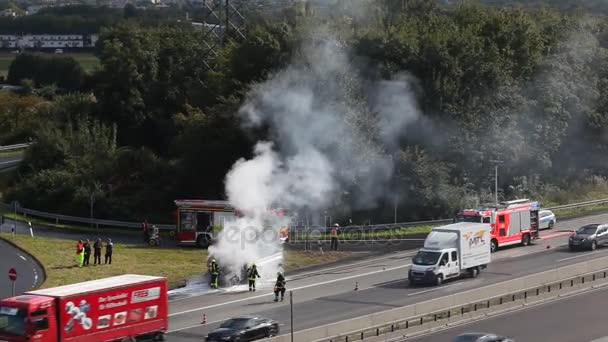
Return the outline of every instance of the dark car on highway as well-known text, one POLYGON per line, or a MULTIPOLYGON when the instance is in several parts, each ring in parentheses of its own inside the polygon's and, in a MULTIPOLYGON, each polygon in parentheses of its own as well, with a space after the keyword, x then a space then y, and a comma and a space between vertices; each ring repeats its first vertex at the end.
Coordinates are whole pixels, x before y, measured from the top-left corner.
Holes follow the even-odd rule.
POLYGON ((608 243, 608 224, 588 224, 578 229, 569 239, 569 247, 571 250, 582 249, 580 248, 594 250, 598 247, 596 246, 605 245, 608 243))
POLYGON ((456 337, 452 342, 516 342, 512 339, 507 337, 489 333, 466 333, 456 337))
POLYGON ((230 319, 221 324, 220 327, 210 332, 205 340, 208 342, 232 341, 237 342, 254 341, 277 335, 279 332, 279 323, 270 319, 254 316, 242 316, 240 317, 230 319))

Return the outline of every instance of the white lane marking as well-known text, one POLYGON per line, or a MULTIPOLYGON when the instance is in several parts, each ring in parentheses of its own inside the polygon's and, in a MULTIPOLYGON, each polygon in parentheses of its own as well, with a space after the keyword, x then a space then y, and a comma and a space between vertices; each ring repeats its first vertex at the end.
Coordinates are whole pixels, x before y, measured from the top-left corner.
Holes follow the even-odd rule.
POLYGON ((24 260, 25 262, 26 260, 27 259, 23 256, 19 254, 18 254, 20 258, 24 260))
POLYGON ((453 286, 455 284, 448 284, 450 285, 446 285, 433 288, 408 294, 408 296, 412 296, 421 294, 426 293, 443 289, 453 286))
MULTIPOLYGON (((347 280, 366 276, 376 274, 382 272, 405 268, 411 266, 411 264, 407 264, 405 265, 397 266, 355 275, 347 277, 336 279, 330 280, 323 282, 311 284, 290 289, 292 291, 300 290, 304 289, 323 285, 347 280)), ((268 293, 266 294, 244 298, 227 302, 224 302, 204 307, 197 308, 169 314, 169 317, 200 311, 222 306, 250 300, 255 299, 261 298, 274 295, 273 293, 268 293)))
POLYGON ((416 254, 418 252, 417 251, 405 253, 402 254, 398 253, 384 256, 379 258, 369 259, 355 263, 350 264, 346 264, 329 268, 325 268, 314 271, 303 273, 296 274, 292 277, 288 277, 287 280, 291 280, 294 278, 299 278, 308 275, 316 275, 314 274, 324 275, 324 272, 330 271, 332 270, 346 268, 366 264, 373 263, 377 261, 387 260, 391 259, 400 258, 406 258, 416 254))
POLYGON ((590 253, 584 253, 570 257, 565 258, 561 259, 558 259, 557 262, 560 262, 569 260, 574 259, 591 255, 598 254, 598 252, 592 252, 590 253))

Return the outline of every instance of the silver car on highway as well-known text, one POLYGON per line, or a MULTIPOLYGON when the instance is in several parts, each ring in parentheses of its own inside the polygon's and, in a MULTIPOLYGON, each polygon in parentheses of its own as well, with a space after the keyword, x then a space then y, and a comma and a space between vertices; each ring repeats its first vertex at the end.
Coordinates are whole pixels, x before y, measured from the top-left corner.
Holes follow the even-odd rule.
POLYGON ((539 223, 540 229, 546 229, 544 228, 552 229, 556 223, 557 219, 555 214, 550 210, 544 209, 546 210, 541 210, 539 213, 539 223))
POLYGON ((513 339, 506 337, 490 333, 467 333, 457 336, 452 342, 516 342, 513 339))

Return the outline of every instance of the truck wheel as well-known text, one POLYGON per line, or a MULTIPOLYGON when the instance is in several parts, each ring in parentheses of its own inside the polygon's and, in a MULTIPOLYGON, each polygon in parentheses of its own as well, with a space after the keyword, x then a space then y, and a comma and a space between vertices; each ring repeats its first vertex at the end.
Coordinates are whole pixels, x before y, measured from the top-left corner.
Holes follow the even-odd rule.
POLYGON ((498 247, 498 245, 497 240, 493 240, 495 239, 491 240, 491 252, 493 253, 497 251, 498 247))
POLYGON ((153 338, 154 341, 163 341, 165 340, 164 333, 156 333, 153 338))
POLYGON ((479 275, 480 271, 479 273, 479 269, 478 267, 474 267, 469 270, 471 278, 475 278, 479 275))
POLYGON ((523 235, 521 244, 524 246, 528 246, 530 243, 530 235, 528 234, 524 234, 526 235, 523 235))
POLYGON ((439 275, 437 275, 435 280, 435 284, 438 286, 442 285, 443 281, 443 277, 440 273, 439 275))
POLYGON ((206 248, 209 246, 208 239, 203 235, 199 235, 197 239, 196 245, 201 248, 206 248))

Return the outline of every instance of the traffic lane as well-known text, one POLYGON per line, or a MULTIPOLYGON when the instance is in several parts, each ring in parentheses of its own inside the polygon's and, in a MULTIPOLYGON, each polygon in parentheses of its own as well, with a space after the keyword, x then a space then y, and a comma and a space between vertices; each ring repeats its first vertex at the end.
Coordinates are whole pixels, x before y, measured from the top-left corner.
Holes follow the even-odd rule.
POLYGON ((17 279, 15 283, 15 296, 29 290, 36 289, 42 284, 44 275, 42 268, 30 255, 13 246, 5 241, 0 239, 0 298, 12 297, 12 281, 8 278, 8 273, 11 268, 15 268, 17 272, 17 279))
MULTIPOLYGON (((295 302, 294 311, 295 329, 301 330, 391 309, 499 282, 540 272, 599 257, 608 255, 608 249, 604 249, 595 253, 571 253, 564 247, 551 250, 547 253, 539 253, 531 257, 523 257, 501 260, 494 263, 476 279, 465 279, 449 282, 440 287, 409 287, 403 273, 401 280, 377 284, 377 287, 350 293, 324 297, 308 301, 301 301, 299 293, 295 290, 294 295, 295 302), (579 254, 576 259, 567 259, 574 254, 579 254)), ((273 303, 270 298, 264 298, 250 303, 234 312, 234 316, 242 314, 251 313, 275 319, 282 323, 287 323, 289 315, 289 306, 284 303, 273 303), (252 306, 254 310, 247 309, 252 306)), ((208 324, 201 325, 200 316, 199 321, 193 324, 192 328, 170 333, 170 341, 194 341, 206 335, 210 329, 216 328, 218 323, 211 319, 208 324)), ((173 323, 176 319, 171 318, 170 331, 173 330, 173 323)), ((208 316, 214 314, 210 312, 208 316)))
MULTIPOLYGON (((379 273, 386 269, 392 269, 396 267, 402 267, 415 252, 410 250, 409 252, 396 253, 366 260, 342 265, 329 267, 309 272, 302 272, 291 274, 286 278, 291 287, 304 288, 330 286, 333 282, 346 279, 351 279, 353 287, 358 278, 367 275, 379 273)), ((245 291, 230 291, 223 289, 214 293, 191 298, 179 299, 170 302, 170 314, 180 312, 241 300, 247 300, 251 298, 258 297, 266 290, 270 290, 273 288, 275 279, 265 279, 263 283, 258 282, 257 291, 251 294, 244 286, 245 291)))
MULTIPOLYGON (((587 224, 600 223, 608 223, 608 213, 604 213, 602 214, 598 214, 569 219, 561 220, 558 215, 557 222, 553 229, 553 230, 560 229, 566 229, 575 230, 582 226, 587 224)), ((546 229, 541 231, 547 231, 546 229)))
MULTIPOLYGON (((227 293, 217 296, 204 296, 215 299, 221 303, 206 303, 193 309, 183 310, 185 306, 181 303, 171 303, 170 316, 170 330, 180 330, 198 326, 204 313, 213 321, 220 321, 238 315, 246 313, 254 313, 265 308, 264 303, 269 304, 272 296, 272 287, 261 289, 254 294, 246 294, 239 297, 227 293)), ((345 293, 351 293, 358 284, 359 291, 370 288, 401 282, 407 277, 407 271, 411 262, 411 258, 402 258, 397 266, 391 267, 384 267, 378 271, 354 278, 348 276, 321 283, 301 286, 297 283, 288 282, 289 289, 297 292, 299 301, 309 301, 317 298, 337 295, 345 293)), ((522 249, 515 246, 505 248, 494 254, 493 260, 507 260, 527 255, 548 252, 544 244, 535 244, 522 249)), ((562 237, 549 240, 556 245, 567 243, 567 237, 562 237)))
POLYGON ((502 315, 477 321, 471 324, 459 326, 421 337, 407 340, 418 342, 430 342, 451 341, 454 337, 467 332, 489 332, 514 338, 516 342, 537 341, 568 342, 588 342, 608 335, 608 326, 605 313, 608 300, 608 289, 601 289, 536 306, 532 306, 502 315))
POLYGON ((0 154, 0 167, 7 164, 21 161, 23 158, 23 154, 21 153, 16 153, 12 154, 0 154))
MULTIPOLYGON (((333 295, 351 291, 357 284, 360 289, 370 287, 380 279, 384 281, 392 281, 400 278, 402 274, 385 272, 385 271, 400 270, 406 273, 412 256, 416 253, 415 249, 403 252, 393 253, 360 261, 351 262, 341 265, 324 268, 309 272, 291 274, 287 279, 291 289, 306 290, 300 294, 308 300, 321 296, 333 295)), ((170 302, 170 314, 198 310, 211 309, 215 312, 223 309, 219 306, 234 304, 243 304, 242 302, 259 298, 274 287, 274 279, 258 284, 258 292, 252 294, 247 291, 232 291, 220 290, 214 293, 177 299, 170 302)), ((546 246, 547 240, 535 240, 534 245, 524 248, 517 246, 509 246, 494 254, 495 258, 515 257, 529 253, 532 249, 541 250, 546 246)), ((541 232, 541 237, 548 237, 551 244, 565 244, 564 236, 571 234, 567 232, 553 231, 541 232)), ((198 320, 200 317, 194 317, 189 321, 198 320)))
MULTIPOLYGON (((424 294, 437 295, 432 293, 443 293, 447 294, 482 285, 486 278, 482 277, 465 281, 451 282, 442 287, 415 288, 411 289, 407 288, 406 278, 410 260, 405 260, 398 269, 393 269, 358 278, 359 290, 354 292, 354 280, 342 281, 337 281, 317 287, 309 287, 302 289, 288 285, 288 289, 297 293, 297 301, 302 302, 342 295, 359 297, 370 289, 379 288, 384 295, 373 293, 372 300, 381 300, 378 311, 382 311, 382 307, 391 307, 393 302, 394 290, 405 289, 411 292, 406 294, 410 299, 424 294)), ((263 293, 244 299, 234 299, 224 296, 225 303, 217 305, 208 305, 191 312, 173 312, 170 318, 170 331, 178 330, 197 328, 201 322, 203 313, 207 315, 209 322, 220 322, 228 318, 242 314, 255 313, 277 306, 271 301, 273 295, 270 289, 263 293)), ((555 248, 547 250, 543 245, 537 245, 524 248, 511 248, 500 251, 495 254, 494 261, 487 270, 492 272, 498 261, 508 261, 527 256, 535 258, 535 254, 556 252, 555 248)), ((563 256, 556 257, 550 260, 573 259, 589 259, 598 255, 586 255, 578 254, 574 256, 566 250, 562 249, 563 256)), ((508 262, 503 266, 499 266, 498 275, 507 271, 511 272, 500 277, 498 281, 508 279, 512 272, 508 262)), ((357 308, 347 308, 346 310, 351 314, 357 308)), ((546 261, 542 259, 536 262, 541 264, 546 261)), ((567 238, 563 237, 561 243, 565 243, 567 238)), ((404 296, 401 291, 397 296, 404 296)))
MULTIPOLYGON (((194 302, 199 305, 181 301, 170 303, 171 330, 177 330, 197 326, 201 321, 202 315, 206 314, 211 321, 220 321, 244 313, 251 313, 264 309, 263 303, 270 303, 274 281, 266 286, 259 286, 257 292, 251 293, 245 290, 245 293, 228 292, 200 297, 194 302), (201 299, 209 299, 201 304, 201 299)), ((390 261, 397 260, 395 264, 389 263, 384 259, 379 259, 379 269, 368 272, 363 275, 359 274, 346 273, 340 278, 333 278, 320 283, 296 282, 287 281, 289 289, 297 292, 299 301, 306 301, 318 298, 352 292, 356 287, 361 290, 389 283, 402 281, 407 275, 407 270, 411 263, 411 253, 407 254, 403 253, 392 257, 390 261)), ((496 253, 495 259, 516 257, 526 253, 542 252, 546 250, 541 246, 530 246, 526 248, 507 248, 496 253)), ((367 268, 368 266, 365 262, 362 267, 367 268)))

